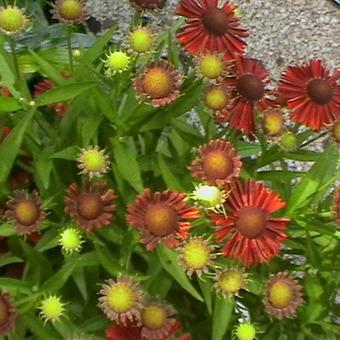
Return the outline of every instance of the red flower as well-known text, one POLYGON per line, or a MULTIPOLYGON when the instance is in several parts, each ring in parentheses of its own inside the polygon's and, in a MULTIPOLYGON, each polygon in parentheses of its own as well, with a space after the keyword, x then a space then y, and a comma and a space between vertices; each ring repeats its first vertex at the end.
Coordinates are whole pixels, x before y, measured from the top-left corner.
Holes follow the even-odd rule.
POLYGON ((117 197, 112 189, 108 187, 107 183, 103 181, 99 182, 91 183, 84 189, 80 189, 76 183, 72 183, 69 187, 66 195, 64 199, 65 203, 65 212, 78 223, 80 227, 88 233, 89 233, 98 228, 109 225, 113 218, 113 212, 116 208, 114 202, 117 197))
POLYGON ((10 91, 7 87, 1 86, 0 87, 0 92, 2 96, 9 97, 11 96, 11 92, 10 91))
POLYGON ((16 320, 18 316, 18 313, 15 308, 8 293, 2 292, 4 291, 0 291, 0 336, 4 336, 9 334, 11 332, 15 325, 16 320))
POLYGON ((152 250, 162 241, 170 248, 177 247, 180 243, 178 239, 182 239, 187 238, 189 229, 191 228, 191 224, 186 221, 200 217, 199 211, 196 207, 188 206, 185 201, 186 194, 168 190, 161 192, 157 192, 153 193, 151 189, 145 189, 144 193, 136 197, 136 203, 128 205, 128 212, 126 216, 127 222, 134 228, 140 229, 141 233, 141 242, 145 244, 148 250, 152 250))
POLYGON ((134 80, 134 87, 141 100, 149 100, 154 107, 160 107, 165 106, 175 101, 179 95, 182 82, 182 74, 178 71, 172 68, 171 64, 161 59, 160 61, 151 63, 139 77, 134 80))
POLYGON ((244 183, 237 182, 230 185, 231 192, 225 203, 227 210, 227 216, 214 214, 210 215, 212 222, 217 227, 216 236, 216 240, 220 242, 228 238, 228 240, 223 249, 224 256, 236 258, 242 261, 245 266, 256 265, 263 262, 267 262, 275 255, 279 253, 281 242, 287 237, 283 232, 287 227, 289 219, 283 218, 271 218, 270 214, 284 207, 285 203, 278 195, 265 188, 263 185, 251 180, 244 183))
MULTIPOLYGON (((45 92, 55 87, 55 85, 51 80, 47 79, 44 79, 34 85, 34 97, 38 97, 44 93, 45 92)), ((54 110, 56 114, 60 116, 64 116, 68 107, 68 103, 54 103, 56 104, 51 104, 47 106, 54 110)))
POLYGON ((230 112, 230 125, 236 129, 244 131, 251 134, 255 132, 255 110, 263 111, 275 105, 274 101, 267 97, 272 93, 265 86, 269 83, 268 74, 261 62, 255 59, 247 58, 240 58, 235 61, 235 65, 231 70, 231 77, 225 79, 226 84, 230 86, 233 94, 233 97, 230 103, 229 114, 230 112))
POLYGON ((106 340, 141 340, 141 331, 142 327, 138 327, 133 325, 128 326, 118 325, 114 325, 111 327, 106 329, 106 340))
POLYGON ((13 167, 11 171, 10 176, 8 180, 9 186, 10 184, 11 189, 21 189, 27 186, 29 183, 32 177, 31 173, 25 170, 18 167, 13 167))
POLYGON ((2 133, 0 137, 0 142, 3 142, 7 137, 10 133, 12 129, 8 127, 4 127, 2 131, 2 133))
MULTIPOLYGON (((106 340, 145 340, 146 338, 142 336, 142 332, 143 326, 137 326, 132 324, 127 326, 118 325, 114 325, 106 329, 106 340)), ((181 329, 181 324, 177 321, 171 328, 167 336, 157 339, 160 340, 167 340, 178 331, 181 329)), ((188 334, 183 334, 176 338, 178 340, 191 340, 191 336, 188 334)))
POLYGON ((340 70, 335 71, 333 74, 323 66, 321 60, 312 60, 301 66, 289 67, 282 76, 278 89, 281 95, 288 100, 288 107, 292 110, 291 119, 315 130, 319 130, 323 125, 330 124, 335 118, 340 116, 340 70))
POLYGON ((248 31, 240 27, 238 19, 234 14, 235 6, 226 1, 224 5, 218 6, 218 0, 182 0, 176 9, 176 13, 187 18, 186 24, 182 30, 178 35, 178 39, 187 51, 193 55, 206 50, 210 52, 220 52, 225 53, 227 59, 232 59, 243 54, 247 43, 242 39, 249 35, 248 31))
POLYGON ((164 7, 166 3, 166 0, 130 0, 131 5, 137 10, 140 11, 147 10, 151 10, 160 9, 164 7))

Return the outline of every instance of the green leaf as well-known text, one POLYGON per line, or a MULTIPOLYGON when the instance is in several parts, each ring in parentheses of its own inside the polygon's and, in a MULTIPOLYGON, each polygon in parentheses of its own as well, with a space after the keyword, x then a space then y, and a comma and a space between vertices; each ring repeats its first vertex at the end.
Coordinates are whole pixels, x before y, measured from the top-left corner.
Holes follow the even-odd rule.
POLYGON ((21 105, 19 103, 18 99, 17 99, 13 97, 0 97, 0 112, 13 112, 18 111, 21 107, 21 105))
POLYGON ((297 177, 302 177, 305 173, 306 172, 290 171, 276 170, 278 171, 263 171, 257 172, 256 177, 259 180, 279 181, 284 182, 284 183, 288 180, 290 180, 297 177))
POLYGON ((169 31, 168 34, 168 54, 169 60, 175 67, 176 69, 179 65, 179 52, 180 52, 176 43, 176 42, 173 41, 171 31, 169 31))
POLYGON ((96 40, 94 44, 81 56, 81 61, 85 61, 87 63, 91 64, 100 56, 101 56, 106 45, 112 37, 113 34, 116 29, 116 26, 113 26, 100 38, 96 40))
POLYGON ((2 255, 0 258, 0 267, 7 266, 5 265, 16 263, 20 263, 24 262, 21 258, 9 255, 2 255))
POLYGON ((293 160, 295 160, 303 162, 314 162, 320 157, 320 153, 318 152, 313 151, 309 150, 298 150, 294 152, 288 152, 285 154, 285 158, 293 160))
POLYGON ((212 284, 210 280, 205 280, 204 282, 202 278, 201 280, 199 277, 198 282, 199 285, 205 301, 209 314, 212 314, 212 284))
POLYGON ((73 272, 72 277, 73 280, 77 286, 84 300, 86 301, 88 300, 88 296, 86 280, 84 269, 85 268, 80 268, 78 269, 77 269, 73 272))
POLYGON ((157 153, 157 159, 159 167, 160 170, 164 181, 167 187, 167 188, 180 191, 185 191, 184 187, 182 185, 178 179, 172 172, 161 153, 157 153))
POLYGON ((1 161, 0 164, 0 185, 4 184, 9 174, 15 159, 20 149, 26 131, 35 113, 35 109, 31 109, 30 111, 26 112, 21 120, 14 128, 4 141, 0 145, 0 157, 1 161))
POLYGON ((43 325, 41 321, 37 318, 30 315, 26 313, 26 314, 21 316, 22 321, 23 321, 27 328, 31 330, 37 338, 37 339, 41 340, 43 339, 56 340, 60 338, 58 334, 54 332, 50 326, 43 325))
POLYGON ((40 69, 40 73, 41 73, 51 80, 55 82, 58 85, 65 83, 65 79, 61 76, 60 72, 44 59, 36 53, 32 51, 29 51, 33 58, 35 62, 39 65, 40 69))
POLYGON ((241 158, 245 158, 254 155, 258 155, 261 151, 261 147, 260 145, 255 143, 251 143, 239 141, 239 142, 236 143, 237 153, 237 155, 241 157, 241 158))
POLYGON ((98 84, 93 81, 84 81, 79 83, 68 84, 53 88, 43 93, 41 96, 37 97, 35 101, 37 106, 43 106, 48 105, 54 103, 58 103, 67 101, 72 99, 76 97, 82 93, 92 88, 98 84))
POLYGON ((124 179, 139 193, 143 192, 144 188, 143 182, 141 177, 141 173, 136 157, 136 152, 133 140, 134 139, 130 138, 121 142, 113 143, 113 152, 116 163, 119 171, 124 179))
POLYGON ((1 225, 0 226, 0 236, 4 237, 8 237, 17 234, 17 232, 15 228, 10 224, 3 224, 1 225))
POLYGON ((328 309, 326 307, 318 303, 312 303, 307 306, 306 311, 304 314, 306 323, 310 323, 315 322, 315 321, 320 319, 321 315, 328 309))
POLYGON ((228 328, 229 324, 233 311, 235 303, 233 299, 224 298, 217 296, 215 302, 213 318, 212 333, 212 340, 222 340, 228 328))
MULTIPOLYGON (((287 209, 288 214, 292 214, 296 210, 305 206, 309 203, 311 196, 318 192, 322 187, 322 190, 328 189, 323 187, 326 183, 329 185, 336 180, 336 177, 332 177, 336 174, 336 170, 338 158, 338 153, 336 144, 331 144, 320 156, 308 173, 302 178, 300 182, 295 188, 290 198, 287 209)), ((337 177, 340 177, 339 173, 337 177)))
POLYGON ((122 269, 117 262, 115 258, 110 252, 109 250, 96 244, 95 243, 95 248, 98 258, 99 262, 108 273, 113 276, 117 276, 122 270, 122 269))
POLYGON ((2 80, 4 84, 10 91, 12 95, 16 97, 20 97, 20 93, 15 89, 15 83, 16 79, 14 71, 12 62, 10 59, 10 55, 2 48, 0 48, 0 77, 2 80))
POLYGON ((173 250, 169 249, 161 244, 157 248, 157 254, 161 263, 163 267, 181 286, 184 289, 200 302, 204 302, 202 297, 193 286, 190 282, 182 267, 178 264, 177 253, 173 250))
POLYGON ((39 69, 39 67, 35 62, 32 56, 27 54, 22 55, 18 56, 18 64, 20 72, 24 74, 34 73, 38 71, 39 69))
POLYGON ((73 260, 63 265, 63 266, 57 273, 52 276, 46 281, 45 281, 41 287, 41 291, 46 291, 50 293, 57 291, 63 287, 70 277, 76 267, 77 262, 73 260))
POLYGON ((51 155, 54 151, 54 146, 43 149, 38 155, 37 153, 34 157, 34 165, 36 182, 41 184, 41 186, 45 191, 49 186, 50 177, 53 166, 53 160, 51 159, 51 155))
POLYGON ((27 294, 31 294, 32 292, 32 287, 30 283, 29 282, 15 279, 7 278, 1 278, 0 276, 0 285, 1 289, 5 289, 10 291, 14 290, 18 290, 23 293, 27 294))
POLYGON ((66 148, 51 155, 50 158, 52 158, 70 160, 74 161, 79 153, 79 148, 75 146, 69 146, 71 147, 66 147, 66 148))
POLYGON ((46 281, 45 281, 41 287, 41 291, 47 291, 52 293, 62 288, 68 280, 75 270, 77 268, 87 267, 91 266, 95 266, 99 265, 96 252, 93 251, 82 255, 75 254, 74 256, 70 256, 70 258, 66 258, 66 262, 58 272, 52 276, 46 281))

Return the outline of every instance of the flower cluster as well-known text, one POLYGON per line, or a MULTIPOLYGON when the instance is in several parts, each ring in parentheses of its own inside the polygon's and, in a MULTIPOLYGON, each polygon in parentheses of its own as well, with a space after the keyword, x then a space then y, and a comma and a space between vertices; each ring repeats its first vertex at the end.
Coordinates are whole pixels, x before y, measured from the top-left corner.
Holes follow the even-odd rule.
POLYGON ((102 287, 100 291, 99 306, 103 311, 109 320, 115 323, 112 327, 107 329, 106 334, 106 339, 111 340, 116 340, 124 338, 131 339, 141 339, 164 340, 169 338, 180 330, 181 325, 174 317, 175 312, 171 306, 152 299, 146 299, 143 292, 140 287, 131 277, 126 276, 122 276, 114 280, 108 280, 102 287))
MULTIPOLYGON (((83 0, 55 0, 51 6, 50 21, 65 29, 67 49, 58 46, 55 59, 65 55, 66 61, 50 62, 51 56, 43 50, 17 56, 15 36, 29 28, 31 19, 25 9, 7 4, 0 8, 0 31, 4 40, 1 63, 8 66, 1 75, 0 97, 2 114, 0 140, 1 169, 0 226, 1 285, 0 294, 0 336, 34 337, 36 332, 64 336, 74 328, 73 322, 65 323, 70 329, 62 329, 67 310, 76 317, 95 316, 85 328, 96 333, 107 318, 112 325, 105 330, 106 340, 191 340, 191 335, 182 331, 181 317, 190 316, 182 328, 191 327, 194 337, 205 325, 195 328, 199 317, 212 321, 212 333, 221 331, 221 322, 235 322, 234 312, 243 316, 227 333, 232 339, 253 340, 263 330, 252 320, 261 321, 255 311, 239 312, 245 308, 260 303, 271 321, 295 318, 304 301, 303 286, 298 278, 305 279, 308 307, 317 310, 311 319, 304 318, 302 328, 307 335, 320 328, 331 329, 322 304, 323 284, 337 258, 340 218, 340 185, 336 187, 340 133, 340 69, 327 69, 322 60, 312 59, 301 65, 288 66, 275 85, 262 62, 246 54, 248 30, 243 28, 237 7, 226 0, 179 0, 175 13, 182 20, 165 34, 149 23, 148 11, 160 12, 167 0, 129 0, 134 16, 124 43, 116 44, 113 29, 99 37, 95 43, 83 37, 92 18, 83 0), (289 170, 286 159, 315 161, 310 173, 289 170), (301 148, 324 136, 328 150, 324 154, 301 148), (326 259, 321 277, 314 276, 318 259, 331 251, 335 259, 326 259), (201 130, 188 123, 185 116, 188 112, 198 114, 201 130), (293 259, 302 253, 307 263, 311 258, 314 263, 294 267, 293 259), (102 282, 96 307, 90 294, 97 282, 102 282), (195 313, 198 302, 192 304, 191 296, 207 305, 207 313, 195 313), (37 77, 26 77, 21 70, 26 67, 39 69, 37 77), (50 325, 45 329, 29 320, 34 314, 50 325), (320 161, 330 158, 330 170, 320 161), (16 323, 18 315, 32 313, 16 323), (66 298, 74 293, 77 299, 67 302, 66 298), (314 244, 322 249, 321 257, 314 249, 314 244), (165 299, 178 307, 181 316, 165 299), (304 213, 304 202, 312 207, 304 213), (296 182, 299 189, 291 188, 296 182)), ((76 334, 67 334, 67 338, 78 339, 81 329, 75 329, 76 334)), ((281 326, 272 328, 267 338, 272 336, 281 326)))

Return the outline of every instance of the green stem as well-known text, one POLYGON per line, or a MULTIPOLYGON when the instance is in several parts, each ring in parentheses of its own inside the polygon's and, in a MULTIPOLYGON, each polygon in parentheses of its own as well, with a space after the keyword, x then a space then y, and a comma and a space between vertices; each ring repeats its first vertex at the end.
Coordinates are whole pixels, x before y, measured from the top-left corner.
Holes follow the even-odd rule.
POLYGON ((16 42, 14 38, 13 37, 9 37, 9 43, 12 57, 14 66, 14 70, 16 79, 16 83, 21 93, 25 98, 27 101, 31 100, 31 96, 27 84, 20 71, 20 70, 16 53, 16 42))
POLYGON ((67 40, 68 52, 70 65, 71 71, 71 73, 73 73, 74 67, 73 61, 72 44, 72 26, 68 26, 67 29, 67 40))

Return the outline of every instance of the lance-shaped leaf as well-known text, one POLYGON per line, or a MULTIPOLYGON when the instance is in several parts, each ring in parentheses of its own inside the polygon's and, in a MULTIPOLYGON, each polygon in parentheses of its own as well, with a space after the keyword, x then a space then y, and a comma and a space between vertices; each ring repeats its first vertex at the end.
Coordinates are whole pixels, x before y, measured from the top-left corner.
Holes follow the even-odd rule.
POLYGON ((98 84, 93 81, 84 81, 82 82, 68 84, 61 86, 53 88, 43 93, 41 96, 37 97, 35 101, 37 106, 45 106, 50 104, 64 102, 72 99, 76 97, 82 93, 92 88, 98 84))
POLYGON ((178 282, 180 286, 193 296, 193 297, 202 302, 204 301, 202 297, 193 286, 190 282, 182 267, 178 263, 177 257, 177 253, 173 250, 169 249, 162 245, 157 246, 157 253, 160 261, 164 269, 178 282))

